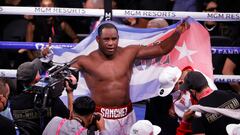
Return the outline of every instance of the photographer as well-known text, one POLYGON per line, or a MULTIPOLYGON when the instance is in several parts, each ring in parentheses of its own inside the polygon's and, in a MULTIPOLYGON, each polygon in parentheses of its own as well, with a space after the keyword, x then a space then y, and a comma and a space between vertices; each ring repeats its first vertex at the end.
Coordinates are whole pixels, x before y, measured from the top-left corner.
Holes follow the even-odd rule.
MULTIPOLYGON (((12 98, 10 106, 13 116, 14 120, 19 128, 21 132, 28 132, 25 134, 42 134, 43 130, 49 121, 55 116, 59 116, 65 118, 69 118, 70 114, 68 109, 59 97, 61 93, 64 88, 64 83, 66 82, 61 81, 58 84, 62 83, 60 87, 58 85, 54 88, 48 88, 48 85, 42 89, 36 89, 36 83, 40 82, 40 72, 48 68, 50 61, 47 61, 49 63, 45 63, 46 59, 40 59, 36 58, 31 62, 26 62, 20 65, 17 70, 17 86, 18 94, 12 98)), ((70 79, 72 83, 76 83, 76 78, 72 75, 67 79, 70 79)), ((49 51, 48 48, 41 51, 44 56, 48 55, 49 51)), ((72 96, 72 88, 67 88, 68 95, 72 96)))
POLYGON ((57 116, 52 119, 47 126, 43 132, 43 135, 64 135, 62 134, 73 135, 77 134, 80 135, 89 135, 91 131, 90 132, 91 125, 94 125, 98 128, 95 130, 99 130, 100 135, 106 135, 107 133, 105 129, 105 124, 102 115, 94 113, 96 105, 94 101, 89 97, 85 96, 81 96, 83 97, 79 97, 74 101, 73 106, 73 119, 70 120, 62 118, 57 116))

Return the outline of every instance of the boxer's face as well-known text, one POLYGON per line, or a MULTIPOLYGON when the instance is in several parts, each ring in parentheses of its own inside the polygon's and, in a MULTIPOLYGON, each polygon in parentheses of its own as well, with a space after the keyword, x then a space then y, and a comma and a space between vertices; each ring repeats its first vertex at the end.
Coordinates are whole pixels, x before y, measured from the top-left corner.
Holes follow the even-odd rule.
POLYGON ((119 38, 117 30, 113 28, 103 28, 102 31, 101 35, 97 36, 97 41, 99 45, 99 48, 103 54, 107 56, 111 56, 114 55, 117 49, 118 45, 119 38))

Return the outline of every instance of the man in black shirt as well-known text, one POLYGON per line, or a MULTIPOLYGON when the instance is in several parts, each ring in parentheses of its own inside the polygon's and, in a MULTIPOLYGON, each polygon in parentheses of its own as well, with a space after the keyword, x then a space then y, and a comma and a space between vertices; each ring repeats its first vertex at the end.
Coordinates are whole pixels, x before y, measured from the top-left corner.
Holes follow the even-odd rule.
MULTIPOLYGON (((42 134, 43 130, 50 120, 55 116, 59 116, 63 118, 69 118, 70 114, 68 108, 64 104, 59 97, 60 95, 54 96, 52 95, 53 91, 52 89, 49 89, 47 98, 44 93, 38 90, 33 86, 40 80, 40 70, 43 70, 43 63, 38 58, 30 62, 26 62, 20 65, 17 70, 17 87, 19 94, 15 96, 11 99, 11 103, 10 105, 14 120, 15 120, 19 128, 23 127, 31 134, 42 134), (43 102, 46 98, 46 103, 43 102), (22 124, 29 124, 27 126, 22 124)), ((66 82, 66 89, 68 92, 68 94, 72 94, 72 90, 66 82)), ((75 85, 77 79, 70 75, 69 80, 70 78, 75 85)), ((59 89, 61 95, 61 93, 63 89, 59 89)), ((45 89, 42 90, 45 92, 45 89)))
MULTIPOLYGON (((198 104, 203 106, 219 108, 234 109, 240 109, 240 96, 234 93, 220 90, 213 91, 208 85, 206 78, 199 72, 195 71, 190 71, 192 72, 189 72, 184 80, 184 82, 179 89, 184 90, 189 90, 192 94, 198 101, 198 104)), ((240 120, 238 120, 219 114, 206 113, 202 113, 201 117, 194 118, 192 122, 192 133, 195 134, 217 135, 226 135, 227 133, 225 129, 228 124, 233 123, 240 123, 240 120)))
MULTIPOLYGON (((224 64, 223 70, 222 71, 223 75, 240 75, 240 63, 238 55, 240 54, 233 55, 235 54, 231 54, 229 55, 228 55, 224 64)), ((234 81, 230 82, 229 81, 230 88, 232 88, 232 90, 240 95, 240 82, 234 81)))

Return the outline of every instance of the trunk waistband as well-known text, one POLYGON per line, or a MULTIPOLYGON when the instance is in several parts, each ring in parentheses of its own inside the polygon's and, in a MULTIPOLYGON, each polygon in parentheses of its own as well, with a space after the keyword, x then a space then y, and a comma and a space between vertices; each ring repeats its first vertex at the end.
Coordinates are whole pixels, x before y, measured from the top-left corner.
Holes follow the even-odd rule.
POLYGON ((131 112, 132 112, 133 108, 132 109, 132 104, 130 101, 128 104, 124 106, 114 107, 110 107, 96 106, 96 107, 95 111, 101 113, 103 116, 103 118, 110 119, 117 119, 122 118, 126 116, 131 112))

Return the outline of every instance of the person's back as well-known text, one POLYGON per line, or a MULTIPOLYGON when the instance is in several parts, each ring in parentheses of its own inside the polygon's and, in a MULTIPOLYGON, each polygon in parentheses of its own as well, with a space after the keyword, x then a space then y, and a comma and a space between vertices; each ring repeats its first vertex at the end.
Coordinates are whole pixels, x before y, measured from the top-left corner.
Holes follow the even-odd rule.
MULTIPOLYGON (((180 90, 188 90, 190 91, 192 96, 197 100, 199 105, 209 107, 217 108, 234 109, 232 110, 240 109, 240 96, 234 93, 232 93, 220 90, 212 90, 209 86, 207 80, 202 73, 201 73, 197 71, 189 71, 184 79, 183 83, 180 87, 180 90)), ((202 113, 201 116, 195 117, 193 117, 194 113, 193 114, 191 110, 190 116, 189 114, 188 118, 192 118, 192 133, 194 134, 219 135, 223 135, 227 134, 225 128, 227 124, 234 123, 240 123, 240 120, 238 120, 228 117, 222 115, 217 113, 216 114, 212 113, 202 113)))
POLYGON ((62 117, 55 116, 57 117, 55 117, 51 120, 46 128, 43 132, 43 135, 54 135, 58 133, 60 135, 76 135, 76 133, 80 133, 82 135, 87 135, 87 131, 86 128, 83 127, 80 122, 75 119, 70 120, 61 118, 62 117), (59 129, 57 128, 60 127, 59 129), (61 124, 62 123, 64 124, 61 124))
POLYGON ((85 96, 81 96, 76 99, 73 104, 73 118, 71 119, 67 119, 56 116, 48 123, 47 127, 43 130, 43 135, 54 135, 52 134, 61 135, 86 135, 90 135, 94 134, 95 131, 99 130, 99 134, 102 135, 106 135, 107 133, 105 130, 104 120, 100 114, 94 114, 95 109, 96 105, 94 101, 89 97, 85 96), (94 128, 90 128, 93 126, 94 126, 94 128), (96 126, 97 129, 95 129, 96 126))
POLYGON ((9 119, 5 117, 0 114, 0 124, 1 122, 0 126, 0 130, 1 134, 15 135, 16 133, 15 129, 15 125, 14 125, 13 121, 12 121, 9 119))
MULTIPOLYGON (((220 114, 216 114, 206 113, 203 118, 198 118, 195 120, 193 120, 193 133, 197 133, 200 128, 200 132, 201 131, 203 127, 202 126, 199 122, 200 120, 202 123, 206 123, 204 125, 205 134, 210 135, 217 134, 215 135, 227 134, 225 128, 227 124, 232 123, 240 123, 240 120, 237 120, 220 114)), ((233 109, 240 109, 240 96, 235 93, 231 92, 227 92, 222 90, 219 90, 215 91, 208 96, 204 97, 197 103, 203 106, 214 107, 224 108, 233 109)))
POLYGON ((45 97, 43 96, 44 92, 47 89, 42 90, 42 92, 35 89, 34 90, 34 85, 39 81, 40 77, 39 70, 41 65, 41 61, 37 59, 36 59, 32 62, 26 62, 20 65, 17 70, 17 80, 18 90, 19 94, 11 98, 11 102, 10 106, 13 116, 14 120, 17 121, 17 125, 18 125, 21 131, 27 131, 31 134, 41 134, 41 133, 43 129, 53 116, 60 116, 66 118, 70 117, 69 116, 69 111, 62 101, 61 101, 59 97, 53 98, 49 96, 45 97), (43 99, 44 101, 46 97, 46 104, 44 105, 43 99), (33 129, 32 125, 35 125, 36 130, 33 129), (22 121, 26 121, 27 122, 22 122, 22 121), (31 123, 33 124, 28 124, 31 123))
MULTIPOLYGON (((36 93, 22 93, 16 96, 11 99, 11 105, 10 105, 14 120, 16 121, 20 120, 25 120, 33 122, 37 125, 38 125, 38 129, 35 129, 41 131, 47 124, 54 116, 60 116, 66 118, 70 117, 69 116, 69 112, 67 108, 61 104, 61 103, 60 99, 48 99, 48 101, 45 108, 36 107, 38 106, 38 103, 40 105, 39 101, 35 101, 35 99, 36 93)), ((22 125, 20 126, 25 126, 23 125, 22 125)))

